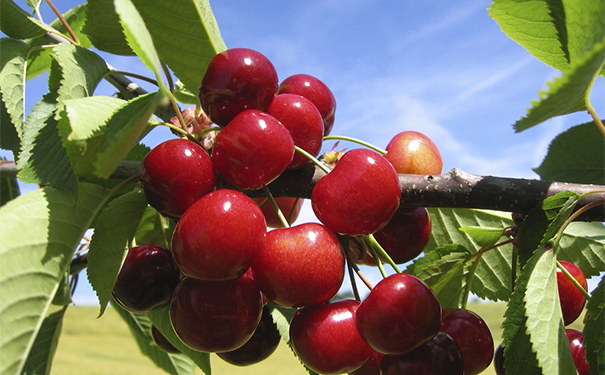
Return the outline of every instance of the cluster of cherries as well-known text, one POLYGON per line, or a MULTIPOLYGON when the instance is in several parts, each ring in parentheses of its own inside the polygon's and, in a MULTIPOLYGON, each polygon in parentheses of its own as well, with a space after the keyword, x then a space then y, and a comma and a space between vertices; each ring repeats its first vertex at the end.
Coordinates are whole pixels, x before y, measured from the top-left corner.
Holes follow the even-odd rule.
MULTIPOLYGON (((169 140, 158 145, 144 158, 139 178, 149 204, 164 216, 177 221, 169 249, 156 245, 140 245, 130 249, 114 286, 113 296, 124 309, 141 315, 168 305, 172 326, 179 339, 192 350, 217 353, 223 360, 238 365, 248 365, 266 359, 277 347, 280 337, 266 301, 284 308, 297 309, 290 324, 290 342, 299 359, 312 370, 324 374, 478 374, 490 365, 494 352, 493 338, 483 319, 466 309, 442 309, 431 289, 416 276, 398 272, 379 281, 364 301, 346 300, 331 302, 343 283, 347 260, 353 268, 358 264, 406 263, 419 255, 430 238, 431 224, 427 209, 400 207, 399 173, 441 174, 442 158, 434 143, 422 133, 409 131, 396 134, 383 154, 363 147, 342 153, 328 166, 316 159, 333 125, 336 103, 330 89, 317 78, 302 74, 291 76, 279 83, 275 68, 265 56, 250 49, 236 48, 219 53, 211 61, 198 91, 202 111, 184 110, 180 126, 190 132, 187 138, 169 140), (315 184, 311 196, 311 206, 320 223, 307 223, 291 226, 300 211, 302 199, 272 196, 267 186, 286 170, 302 168, 313 161, 328 173, 315 184), (251 199, 244 192, 263 188, 268 198, 251 199)), ((172 353, 176 350, 154 327, 153 336, 159 347, 172 353)))

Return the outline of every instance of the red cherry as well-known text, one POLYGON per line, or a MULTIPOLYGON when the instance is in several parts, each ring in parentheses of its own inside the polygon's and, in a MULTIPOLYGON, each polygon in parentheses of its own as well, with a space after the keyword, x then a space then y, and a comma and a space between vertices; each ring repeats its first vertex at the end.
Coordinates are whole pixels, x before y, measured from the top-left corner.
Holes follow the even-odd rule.
POLYGON ((381 375, 399 375, 403 374, 426 375, 464 375, 462 355, 455 342, 446 334, 439 332, 436 336, 419 347, 408 353, 400 355, 385 355, 381 362, 381 375))
POLYGON ((343 281, 345 261, 343 249, 336 235, 324 226, 316 223, 307 223, 288 228, 275 229, 267 233, 264 248, 254 261, 252 268, 255 281, 264 295, 272 301, 284 307, 299 307, 314 304, 320 304, 329 301, 338 291, 343 281))
POLYGON ((225 126, 239 113, 249 109, 257 109, 263 111, 267 109, 277 91, 278 79, 275 68, 268 58, 256 51, 244 48, 232 48, 217 54, 210 62, 202 80, 199 90, 199 100, 204 111, 213 122, 220 126, 225 126))
POLYGON ((382 354, 401 354, 406 353, 418 347, 432 338, 437 334, 441 321, 441 308, 436 296, 424 282, 411 274, 398 273, 385 278, 376 285, 359 307, 356 316, 357 326, 362 336, 373 349, 382 354))
POLYGON ((251 338, 241 347, 232 351, 227 352, 217 353, 220 358, 231 364, 239 366, 246 366, 260 362, 270 356, 276 349, 280 341, 281 337, 271 315, 269 307, 264 306, 262 316, 257 328, 251 338))
POLYGON ((175 332, 181 341, 191 349, 206 352, 224 352, 234 350, 244 345, 253 334, 260 320, 262 311, 262 297, 253 280, 246 275, 239 278, 226 281, 203 281, 186 277, 177 285, 170 302, 170 319, 175 332))
POLYGON ((389 255, 395 263, 400 264, 405 263, 417 257, 422 251, 430 239, 431 231, 431 221, 428 211, 423 207, 399 207, 387 225, 380 231, 374 233, 374 237, 389 255))
MULTIPOLYGON (((278 206, 284 215, 289 224, 292 224, 297 219, 303 204, 303 198, 280 197, 276 197, 275 200, 278 206)), ((282 223, 270 202, 266 201, 268 198, 254 198, 258 205, 266 202, 260 207, 265 217, 267 226, 273 228, 280 228, 284 227, 282 223)))
POLYGON ((387 152, 386 157, 393 165, 398 173, 415 174, 437 174, 441 173, 443 165, 442 158, 438 148, 427 136, 419 132, 413 131, 404 131, 394 136, 386 147, 387 152))
POLYGON ((390 163, 382 155, 367 149, 355 149, 345 153, 332 171, 318 181, 313 189, 311 199, 313 211, 322 223, 335 232, 346 235, 354 236, 371 234, 385 227, 399 206, 401 191, 397 174, 390 163))
MULTIPOLYGON (((559 269, 557 269, 557 281, 559 297, 564 323, 566 326, 574 322, 580 315, 586 302, 586 298, 566 275, 559 269)), ((587 290, 587 283, 586 278, 581 269, 574 264, 566 261, 560 261, 561 265, 572 275, 585 290, 587 290)))
POLYGON ((334 123, 334 118, 336 107, 336 101, 332 92, 324 83, 315 77, 305 74, 297 74, 287 78, 279 85, 278 94, 288 93, 301 95, 310 100, 318 109, 324 121, 324 136, 330 133, 334 123))
MULTIPOLYGON (((281 122, 288 130, 293 138, 294 144, 314 156, 318 155, 322 146, 324 129, 323 120, 319 112, 313 103, 304 97, 299 95, 291 94, 281 94, 276 96, 267 110, 267 112, 281 122)), ((288 169, 294 169, 299 168, 311 162, 308 158, 297 152, 289 166, 288 169)))
POLYGON ((571 352, 573 360, 579 375, 590 375, 589 365, 586 359, 586 355, 585 350, 583 332, 573 329, 565 329, 566 335, 569 342, 571 352))
POLYGON ((180 350, 173 346, 167 338, 159 331, 155 325, 151 325, 151 332, 152 338, 155 344, 162 350, 167 353, 177 354, 182 352, 180 350))
POLYGON ((292 319, 290 327, 290 336, 292 348, 300 359, 304 363, 311 369, 322 374, 338 374, 355 370, 362 366, 370 357, 373 351, 360 336, 355 324, 355 314, 360 302, 352 300, 344 300, 328 304, 307 306, 297 311, 292 319))
POLYGON ((497 375, 506 375, 506 371, 504 367, 504 348, 501 343, 496 349, 495 352, 493 361, 494 363, 494 368, 497 375))
POLYGON ((150 205, 163 215, 172 218, 178 218, 197 200, 206 194, 214 190, 216 186, 216 175, 212 161, 205 149, 191 141, 183 139, 173 139, 164 142, 153 148, 146 156, 141 164, 140 179, 147 200, 150 205))
POLYGON ((470 310, 462 309, 443 309, 442 314, 444 317, 441 322, 440 331, 447 333, 456 343, 460 349, 463 358, 465 375, 475 375, 481 373, 491 364, 494 354, 494 344, 492 335, 488 326, 480 316, 470 310))
POLYGON ((294 156, 294 143, 289 132, 279 121, 269 114, 256 110, 248 110, 239 114, 216 136, 212 155, 212 159, 217 171, 228 183, 245 190, 256 190, 268 184, 280 175, 288 167, 294 156))
POLYGON ((134 247, 129 250, 115 283, 112 293, 119 305, 126 310, 136 314, 145 314, 156 310, 166 305, 169 301, 173 290, 179 282, 181 275, 173 260, 171 252, 162 246, 151 244, 147 244, 134 247))
POLYGON ((204 280, 224 280, 237 278, 244 274, 251 265, 253 260, 262 249, 265 240, 266 228, 264 217, 261 210, 252 199, 237 191, 226 189, 220 189, 205 196, 199 200, 184 213, 175 228, 172 240, 172 250, 176 264, 186 276, 204 280))
POLYGON ((349 373, 349 375, 380 375, 380 367, 382 359, 384 355, 375 351, 373 351, 369 359, 358 369, 349 373))

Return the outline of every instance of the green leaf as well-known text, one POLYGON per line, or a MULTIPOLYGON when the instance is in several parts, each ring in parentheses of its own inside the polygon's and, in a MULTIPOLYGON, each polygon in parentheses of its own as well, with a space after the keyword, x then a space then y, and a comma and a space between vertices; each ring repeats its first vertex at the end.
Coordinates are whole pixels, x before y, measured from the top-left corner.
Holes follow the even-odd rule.
POLYGON ((468 277, 468 271, 470 267, 471 252, 462 246, 454 244, 442 246, 419 257, 410 265, 406 271, 418 277, 428 285, 438 298, 442 307, 447 308, 457 308, 461 307, 463 300, 465 287, 468 277))
POLYGON ((587 277, 596 276, 605 271, 605 228, 602 222, 572 222, 566 229, 559 243, 559 248, 557 251, 557 259, 569 261, 579 266, 587 277))
POLYGON ((61 333, 62 329, 63 319, 65 314, 66 308, 62 308, 46 317, 42 323, 35 340, 22 372, 23 375, 33 375, 50 374, 52 363, 61 333))
POLYGON ((170 354, 165 352, 154 343, 151 333, 151 328, 152 324, 147 315, 133 314, 125 310, 112 300, 112 306, 125 322, 143 354, 150 358, 158 367, 173 375, 194 375, 195 365, 192 360, 182 354, 170 354))
MULTIPOLYGON (((18 183, 16 178, 12 177, 0 177, 0 207, 5 205, 9 201, 14 199, 20 195, 20 191, 18 183)), ((0 158, 0 162, 3 160, 0 158)))
POLYGON ((584 345, 586 352, 586 357, 590 367, 590 373, 594 375, 601 375, 605 374, 605 277, 603 277, 597 287, 593 292, 586 306, 586 312, 584 320, 584 327, 583 331, 584 337, 584 345))
POLYGON ((117 13, 116 13, 113 1, 101 0, 87 0, 86 22, 81 32, 86 34, 93 45, 99 50, 113 54, 120 55, 134 55, 134 53, 128 44, 117 13))
POLYGON ((199 100, 197 95, 188 90, 180 80, 175 83, 175 89, 173 93, 176 100, 184 104, 197 105, 199 100))
MULTIPOLYGON (((222 39, 208 0, 187 0, 175 1, 168 3, 162 0, 132 0, 143 18, 161 58, 175 74, 186 89, 192 93, 197 93, 202 78, 211 59, 218 53, 224 51, 226 47, 222 39)), ((197 104, 197 96, 194 102, 190 104, 197 104)))
POLYGON ((532 262, 525 292, 524 301, 527 318, 526 327, 539 364, 544 374, 573 374, 575 369, 565 331, 565 326, 563 322, 558 293, 556 270, 556 258, 554 252, 542 249, 536 253, 535 263, 532 262))
POLYGON ((39 37, 47 32, 46 28, 36 19, 27 13, 11 0, 0 0, 0 8, 3 10, 0 13, 0 30, 9 37, 17 39, 23 39, 39 37))
MULTIPOLYGON (((10 123, 1 123, 2 128, 9 127, 13 129, 3 129, 2 134, 16 133, 17 136, 21 135, 23 123, 25 94, 25 65, 28 49, 27 45, 19 40, 6 38, 1 38, 0 41, 0 74, 0 95, 3 103, 2 110, 6 111, 10 119, 10 123)), ((12 144, 2 141, 1 143, 2 147, 12 150, 18 150, 20 143, 12 144)), ((3 119, 7 117, 3 113, 3 119)), ((19 137, 15 141, 19 142, 19 137)))
POLYGON ((554 138, 549 147, 548 152, 541 165, 533 170, 544 180, 590 184, 602 184, 605 180, 605 160, 602 156, 605 145, 605 140, 594 123, 590 122, 572 127, 554 138))
POLYGON ((0 374, 20 374, 50 303, 70 263, 73 253, 81 238, 102 204, 107 192, 99 186, 81 183, 78 202, 74 201, 73 195, 64 190, 49 187, 32 191, 9 202, 0 209, 0 260, 0 324, 2 331, 0 338, 0 374))
POLYGON ((514 124, 515 131, 520 132, 551 118, 580 111, 586 110, 588 107, 590 91, 597 76, 603 67, 605 62, 605 38, 602 38, 600 43, 594 45, 593 49, 585 54, 582 58, 573 61, 568 70, 564 71, 563 75, 550 82, 548 90, 540 92, 540 100, 536 101, 532 101, 532 107, 528 109, 527 116, 523 117, 514 124))
POLYGON ((108 122, 107 130, 108 134, 97 156, 96 162, 94 163, 96 176, 104 179, 108 178, 133 147, 138 144, 140 138, 144 135, 148 125, 148 121, 156 107, 157 107, 162 99, 162 95, 155 93, 150 93, 138 97, 127 102, 117 111, 111 117, 108 122))
POLYGON ((205 374, 210 375, 211 373, 210 362, 210 358, 208 353, 196 351, 191 349, 181 342, 174 331, 171 324, 169 314, 169 307, 166 307, 148 314, 147 314, 152 324, 156 326, 162 335, 174 346, 193 361, 205 374))
POLYGON ((131 244, 140 221, 147 207, 147 203, 143 191, 137 190, 114 199, 99 217, 91 240, 89 249, 87 273, 88 279, 100 302, 100 310, 99 317, 103 314, 111 297, 112 290, 126 254, 131 244))
POLYGON ((150 206, 148 206, 144 213, 137 230, 135 239, 137 243, 154 244, 169 248, 170 248, 172 234, 175 226, 175 222, 162 216, 154 209, 150 206))
POLYGON ((12 151, 14 160, 17 160, 20 150, 21 145, 20 137, 12 123, 10 116, 7 110, 3 99, 0 93, 0 149, 3 149, 12 151))
POLYGON ((70 304, 72 301, 71 288, 69 276, 71 271, 68 269, 63 276, 58 288, 53 298, 51 303, 56 306, 64 306, 70 304))
MULTIPOLYGON (((467 249, 473 254, 480 249, 471 236, 458 229, 462 227, 480 227, 495 228, 499 227, 503 229, 513 224, 510 214, 496 211, 463 209, 439 208, 429 208, 432 224, 432 231, 431 238, 425 249, 425 254, 441 246, 452 244, 457 244, 467 249)), ((481 258, 478 264, 473 280, 471 292, 484 299, 507 301, 510 297, 512 281, 511 282, 512 245, 508 244, 486 252, 481 258)))
POLYGON ((463 227, 458 229, 471 236, 474 242, 476 242, 479 246, 484 247, 489 247, 495 245, 498 241, 503 235, 504 230, 501 228, 470 227, 463 227))
MULTIPOLYGON (((593 46, 601 42, 605 33, 605 3, 601 0, 584 1, 570 0, 564 0, 565 18, 567 28, 568 40, 568 47, 570 59, 573 62, 581 58, 594 47, 593 46)), ((605 70, 601 70, 602 75, 605 70)))

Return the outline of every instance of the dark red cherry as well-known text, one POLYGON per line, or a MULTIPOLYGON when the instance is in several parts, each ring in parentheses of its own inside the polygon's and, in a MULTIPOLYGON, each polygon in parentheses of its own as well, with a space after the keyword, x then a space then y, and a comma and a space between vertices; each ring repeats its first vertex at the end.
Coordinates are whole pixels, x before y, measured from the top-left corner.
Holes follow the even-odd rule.
POLYGON ((355 314, 360 302, 352 300, 343 300, 336 302, 319 305, 306 306, 296 312, 291 322, 290 329, 290 337, 293 350, 304 364, 311 369, 322 374, 338 374, 355 370, 362 366, 370 357, 373 351, 360 336, 355 323, 355 314))
MULTIPOLYGON (((574 322, 582 313, 586 300, 583 294, 563 272, 561 269, 557 269, 557 283, 560 302, 564 323, 566 326, 574 322)), ((561 265, 572 275, 585 290, 587 290, 587 282, 584 274, 579 267, 570 262, 564 261, 560 261, 561 265)))
POLYGON ((400 375, 404 374, 425 375, 464 375, 463 361, 461 353, 453 339, 443 332, 439 332, 436 336, 419 347, 405 354, 399 355, 385 355, 381 362, 381 375, 400 375))
MULTIPOLYGON (((324 129, 323 121, 321 116, 314 104, 303 96, 292 94, 281 94, 276 96, 267 110, 267 112, 278 120, 287 128, 291 135, 295 145, 306 151, 315 157, 319 154, 322 146, 324 129)), ((299 168, 311 162, 308 158, 301 154, 296 152, 293 159, 288 168, 293 169, 299 168)))
POLYGON ((175 228, 172 240, 172 249, 175 262, 185 275, 191 277, 203 280, 225 280, 238 278, 249 269, 253 261, 263 248, 265 239, 266 227, 263 213, 253 200, 240 192, 227 189, 220 189, 201 198, 184 213, 175 228))
POLYGON ((387 277, 377 284, 361 304, 357 311, 356 318, 357 326, 362 336, 371 347, 376 351, 383 354, 401 354, 406 353, 420 346, 435 336, 439 329, 441 321, 441 310, 439 302, 429 287, 420 279, 410 274, 398 273, 387 277))
POLYGON ((210 62, 202 80, 199 90, 199 99, 203 110, 213 122, 220 126, 225 126, 238 114, 249 109, 257 109, 263 111, 267 109, 277 91, 278 85, 277 73, 273 65, 266 56, 254 50, 243 48, 232 48, 217 54, 210 62))
POLYGON ((163 215, 172 218, 178 218, 197 200, 206 194, 216 189, 216 173, 210 157, 204 148, 193 142, 185 139, 172 139, 159 144, 148 153, 141 164, 140 179, 147 200, 150 205, 163 215))
POLYGON ((280 341, 281 337, 271 315, 269 306, 264 306, 261 319, 252 337, 241 347, 232 351, 217 353, 220 358, 231 364, 239 366, 248 366, 262 361, 270 356, 276 349, 280 341))
POLYGON ((171 252, 162 246, 151 244, 147 244, 130 248, 116 280, 113 290, 113 295, 120 306, 133 313, 144 314, 157 310, 167 304, 170 299, 173 290, 179 281, 181 276, 180 272, 173 260, 171 252))
POLYGON ((248 110, 239 114, 216 136, 212 154, 212 159, 216 169, 226 182, 244 190, 256 190, 270 183, 282 173, 290 164, 294 156, 294 143, 289 131, 276 119, 267 113, 256 110, 248 110))
POLYGON ((389 255, 396 264, 403 264, 417 257, 423 250, 430 238, 432 225, 429 214, 426 208, 422 207, 399 207, 387 225, 380 231, 374 233, 374 237, 389 255))
POLYGON ((307 74, 297 74, 289 77, 282 81, 278 89, 278 94, 288 93, 301 95, 310 100, 318 109, 324 121, 324 135, 328 135, 331 131, 333 127, 336 107, 336 101, 332 92, 327 85, 315 77, 307 74))
POLYGON ((152 338, 155 344, 162 350, 167 353, 176 354, 181 353, 181 351, 172 345, 168 339, 159 331, 155 325, 151 325, 151 332, 152 338))
POLYGON ((566 335, 569 342, 571 352, 573 360, 579 375, 590 375, 589 365, 586 359, 586 355, 585 350, 583 332, 573 329, 565 329, 566 335))
POLYGON ((226 281, 203 281, 186 277, 177 285, 170 302, 170 319, 175 332, 181 341, 191 349, 206 352, 222 352, 231 351, 241 347, 250 339, 256 329, 261 317, 262 309, 262 297, 252 278, 245 275, 240 278, 226 281))
POLYGON ((506 371, 504 367, 504 347, 500 344, 499 344, 495 351, 493 362, 494 362, 494 369, 497 375, 506 375, 506 371))
POLYGON ((349 373, 349 375, 380 375, 380 367, 382 359, 384 355, 375 351, 373 351, 370 357, 360 368, 349 373))

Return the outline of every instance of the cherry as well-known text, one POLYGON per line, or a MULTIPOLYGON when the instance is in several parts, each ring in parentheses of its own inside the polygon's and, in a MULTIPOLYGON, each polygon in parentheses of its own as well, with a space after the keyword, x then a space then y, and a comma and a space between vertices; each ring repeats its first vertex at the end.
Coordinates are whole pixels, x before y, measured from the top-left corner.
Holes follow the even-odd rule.
POLYGON ((232 351, 217 353, 220 358, 231 364, 239 366, 246 366, 257 363, 269 357, 276 349, 280 341, 281 337, 271 315, 269 307, 265 306, 262 313, 261 319, 252 337, 241 347, 232 351))
MULTIPOLYGON (((293 138, 294 144, 314 156, 318 155, 322 146, 324 129, 323 120, 319 112, 313 103, 304 97, 296 94, 281 94, 276 96, 267 110, 267 112, 281 122, 288 130, 293 138)), ((307 157, 300 153, 296 153, 288 168, 293 169, 299 168, 311 162, 307 157)))
POLYGON ((243 346, 253 334, 260 320, 262 312, 262 297, 252 278, 245 275, 236 279, 224 281, 204 281, 186 277, 182 279, 176 288, 170 301, 170 319, 175 332, 181 341, 191 349, 206 352, 222 352, 231 351, 243 346))
POLYGON ((413 174, 437 174, 441 173, 443 165, 442 158, 438 148, 427 136, 419 132, 413 131, 405 131, 395 135, 388 144, 386 148, 387 153, 386 157, 393 165, 398 173, 413 174))
POLYGON ((397 174, 390 163, 381 155, 372 150, 364 149, 354 149, 345 153, 332 171, 318 181, 313 189, 311 199, 313 210, 320 221, 330 229, 340 234, 354 236, 364 235, 373 233, 385 227, 399 206, 401 191, 397 174))
POLYGON ((167 353, 176 354, 181 353, 180 350, 173 346, 167 338, 159 331, 155 325, 151 325, 151 332, 152 338, 155 344, 162 350, 167 353))
POLYGON ((324 136, 330 133, 334 123, 334 118, 336 107, 336 101, 333 94, 326 84, 313 76, 305 74, 297 74, 289 77, 282 81, 278 88, 278 94, 286 93, 297 94, 305 97, 311 101, 318 109, 324 121, 324 136))
POLYGON ((435 337, 412 351, 401 355, 385 355, 381 362, 381 375, 388 375, 413 374, 416 375, 461 375, 465 374, 463 365, 463 361, 461 353, 453 339, 443 332, 439 332, 435 337))
POLYGON ((117 303, 127 311, 137 314, 145 314, 161 308, 169 302, 171 295, 181 276, 180 272, 173 260, 171 252, 162 246, 151 244, 146 244, 130 248, 115 283, 112 293, 117 303))
MULTIPOLYGON (((561 269, 557 269, 556 275, 560 302, 563 317, 564 325, 568 325, 575 321, 580 315, 586 302, 586 298, 582 293, 564 273, 561 269)), ((570 262, 564 261, 560 261, 561 265, 572 275, 585 290, 587 290, 587 282, 584 274, 579 267, 570 262)))
POLYGON ((289 228, 278 228, 267 233, 264 247, 253 263, 252 268, 255 281, 262 292, 267 298, 279 305, 292 308, 324 303, 330 300, 338 291, 343 281, 345 261, 343 249, 336 235, 323 225, 315 223, 305 223, 289 228))
POLYGON ((320 305, 307 306, 297 311, 292 319, 290 327, 290 336, 292 348, 301 361, 311 369, 322 374, 338 374, 355 370, 362 366, 370 357, 373 351, 364 341, 357 330, 355 322, 355 314, 360 302, 353 300, 344 300, 320 305))
POLYGON ((216 136, 212 155, 212 159, 217 171, 228 183, 245 190, 253 190, 261 188, 277 178, 290 164, 294 156, 294 142, 288 130, 274 117, 258 110, 248 110, 239 114, 216 136))
POLYGON ((220 189, 205 196, 192 205, 182 216, 175 228, 172 240, 172 250, 176 264, 186 276, 204 280, 224 280, 237 278, 244 274, 251 265, 253 260, 262 249, 265 240, 266 228, 264 217, 261 210, 252 199, 240 192, 228 189, 220 189))
POLYGON ((204 111, 214 123, 220 126, 225 126, 239 113, 248 109, 256 109, 266 111, 278 89, 278 77, 274 66, 266 56, 254 50, 243 48, 233 48, 219 53, 210 61, 199 88, 199 100, 204 111))
POLYGON ((441 308, 436 296, 424 282, 411 274, 398 273, 389 276, 378 283, 361 304, 357 311, 356 318, 357 326, 362 336, 373 349, 382 354, 401 354, 406 353, 418 347, 432 338, 437 334, 441 321, 441 308))
POLYGON ((501 343, 496 349, 495 352, 493 361, 494 363, 494 368, 497 375, 506 375, 506 371, 504 365, 504 348, 501 343))
POLYGON ((442 317, 440 331, 447 333, 456 343, 460 349, 463 358, 465 375, 475 375, 484 371, 491 364, 494 354, 494 344, 492 335, 488 326, 480 316, 470 310, 462 309, 442 309, 442 317))
POLYGON ((579 375, 590 375, 589 365, 586 359, 586 355, 585 350, 583 332, 573 329, 566 329, 565 332, 568 339, 573 360, 579 375))
POLYGON ((172 139, 159 144, 148 153, 141 164, 140 179, 148 203, 164 216, 177 219, 197 200, 206 194, 214 190, 216 186, 216 175, 212 161, 205 149, 193 142, 185 139, 172 139))
POLYGON ((403 264, 417 257, 423 250, 430 238, 432 225, 429 214, 426 208, 422 207, 399 207, 387 225, 382 229, 374 234, 374 237, 389 255, 396 264, 403 264))
MULTIPOLYGON (((291 224, 297 219, 303 204, 303 199, 299 198, 285 197, 276 197, 275 200, 278 206, 284 215, 288 223, 291 224)), ((267 201, 267 198, 254 198, 258 205, 262 204, 261 209, 264 214, 267 226, 273 228, 281 228, 285 226, 282 223, 270 202, 267 201)))
POLYGON ((384 355, 375 351, 373 351, 370 357, 361 367, 356 370, 349 372, 349 375, 380 375, 380 368, 382 359, 384 355))

